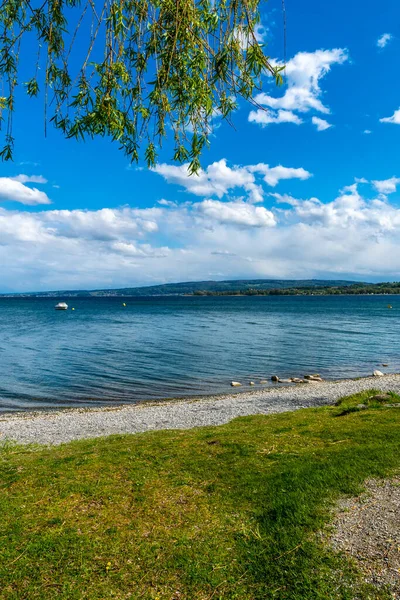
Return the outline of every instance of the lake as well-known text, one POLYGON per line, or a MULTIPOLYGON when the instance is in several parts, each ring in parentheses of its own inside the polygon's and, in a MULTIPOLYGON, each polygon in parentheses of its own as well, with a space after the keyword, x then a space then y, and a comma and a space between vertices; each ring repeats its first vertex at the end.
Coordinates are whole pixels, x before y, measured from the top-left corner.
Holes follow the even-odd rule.
POLYGON ((0 411, 27 410, 55 407, 99 406, 195 395, 232 392, 231 380, 241 381, 244 385, 239 391, 250 389, 247 382, 268 379, 275 373, 283 378, 317 372, 326 378, 343 378, 367 375, 377 368, 387 372, 400 372, 400 296, 311 296, 305 297, 261 296, 254 297, 79 298, 64 298, 75 311, 54 311, 55 304, 63 298, 0 298, 0 411), (389 363, 389 368, 382 368, 381 363, 389 363))

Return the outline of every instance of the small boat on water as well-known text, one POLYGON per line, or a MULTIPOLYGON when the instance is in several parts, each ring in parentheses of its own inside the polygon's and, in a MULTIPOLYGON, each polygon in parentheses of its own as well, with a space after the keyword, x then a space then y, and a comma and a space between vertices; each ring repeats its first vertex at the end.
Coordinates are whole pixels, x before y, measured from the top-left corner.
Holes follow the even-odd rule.
POLYGON ((59 302, 55 307, 56 310, 66 310, 68 309, 68 305, 64 302, 59 302))

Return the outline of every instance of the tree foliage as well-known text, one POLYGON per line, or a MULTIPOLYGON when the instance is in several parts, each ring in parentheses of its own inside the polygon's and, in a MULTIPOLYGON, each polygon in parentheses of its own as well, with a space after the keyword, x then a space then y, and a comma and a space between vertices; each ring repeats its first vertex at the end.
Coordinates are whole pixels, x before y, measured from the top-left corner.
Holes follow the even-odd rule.
POLYGON ((3 89, 0 99, 2 131, 5 143, 0 155, 5 160, 12 158, 14 142, 12 124, 16 103, 16 88, 23 85, 29 97, 43 96, 45 127, 49 120, 68 138, 84 139, 88 137, 109 136, 118 143, 132 161, 138 161, 141 151, 149 166, 154 165, 157 159, 157 149, 168 134, 174 138, 174 161, 189 161, 192 173, 199 169, 199 157, 210 136, 212 120, 217 114, 228 121, 239 97, 251 100, 255 89, 260 87, 262 73, 269 72, 279 84, 281 67, 271 65, 257 37, 260 0, 104 0, 3 0, 0 9, 0 71, 3 89))

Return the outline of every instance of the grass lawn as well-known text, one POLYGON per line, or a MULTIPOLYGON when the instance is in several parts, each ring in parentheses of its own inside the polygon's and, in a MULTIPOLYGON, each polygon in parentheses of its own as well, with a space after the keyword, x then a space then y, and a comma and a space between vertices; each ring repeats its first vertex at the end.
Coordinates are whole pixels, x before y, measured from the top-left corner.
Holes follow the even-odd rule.
MULTIPOLYGON (((400 409, 367 400, 372 391, 343 400, 340 406, 303 410, 286 414, 240 418, 224 426, 119 436, 74 442, 53 448, 6 445, 0 451, 0 598, 9 600, 60 599, 70 600, 141 599, 163 600, 274 599, 306 600, 319 599, 389 599, 388 592, 364 585, 355 567, 343 556, 335 555, 316 534, 330 519, 331 508, 339 496, 359 493, 366 478, 387 476, 400 469, 400 409)), ((393 395, 391 403, 400 403, 400 397, 393 395)))

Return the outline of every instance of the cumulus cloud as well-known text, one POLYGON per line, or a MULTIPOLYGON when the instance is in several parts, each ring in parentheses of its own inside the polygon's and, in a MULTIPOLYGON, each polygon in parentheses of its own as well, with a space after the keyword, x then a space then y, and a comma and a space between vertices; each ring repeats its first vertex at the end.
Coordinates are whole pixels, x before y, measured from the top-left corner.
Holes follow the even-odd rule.
MULTIPOLYGON (((36 188, 31 188, 25 185, 23 181, 17 180, 16 178, 0 177, 0 201, 12 201, 33 206, 43 204, 50 204, 51 202, 46 193, 41 191, 36 188)), ((21 175, 22 178, 28 176, 21 175)), ((32 177, 27 179, 32 181, 32 177)))
POLYGON ((248 166, 249 171, 264 175, 264 180, 269 186, 274 187, 282 180, 296 179, 305 180, 311 177, 313 175, 303 168, 290 168, 279 165, 275 167, 270 167, 268 164, 262 163, 255 165, 248 166))
POLYGON ((357 183, 342 189, 336 199, 328 203, 323 203, 315 198, 294 202, 292 210, 286 213, 286 217, 292 221, 295 221, 315 227, 321 227, 338 232, 342 229, 353 228, 359 229, 361 235, 367 230, 377 238, 389 232, 399 231, 400 225, 400 210, 380 198, 376 198, 368 201, 359 194, 357 183))
POLYGON ((159 204, 155 208, 140 209, 127 207, 94 211, 72 210, 45 210, 29 212, 0 208, 0 263, 4 266, 0 286, 15 290, 118 287, 182 280, 258 277, 298 278, 341 274, 398 278, 400 273, 400 209, 382 197, 380 190, 385 189, 387 193, 396 185, 391 179, 371 183, 378 196, 372 199, 362 196, 356 183, 343 187, 334 200, 323 202, 317 198, 298 199, 289 194, 270 193, 268 197, 274 201, 270 209, 253 205, 242 200, 228 201, 206 198, 194 202, 159 204))
POLYGON ((215 195, 219 198, 223 197, 230 190, 237 187, 245 188, 254 185, 254 178, 245 167, 236 167, 230 168, 227 164, 226 158, 213 163, 205 170, 200 170, 198 174, 190 175, 188 170, 189 164, 187 163, 179 166, 166 164, 159 164, 154 169, 155 172, 161 175, 170 183, 181 185, 188 191, 198 196, 211 196, 215 195))
MULTIPOLYGON (((296 113, 306 113, 312 111, 329 114, 330 110, 322 101, 322 91, 320 83, 323 78, 330 70, 333 64, 342 64, 348 60, 348 53, 346 49, 337 48, 330 50, 318 50, 312 53, 308 52, 300 52, 287 62, 284 73, 286 80, 287 88, 283 96, 275 97, 263 92, 255 96, 255 102, 270 109, 263 118, 261 110, 251 112, 249 116, 250 121, 259 123, 265 126, 270 123, 290 122, 298 124, 304 121, 296 113)), ((276 66, 281 64, 275 61, 276 66)))
POLYGON ((200 170, 198 174, 189 175, 188 164, 180 165, 159 164, 154 168, 155 172, 163 176, 167 182, 181 185, 189 192, 197 196, 215 196, 220 199, 235 189, 242 189, 247 195, 248 200, 253 203, 263 202, 264 197, 264 191, 257 179, 257 175, 264 175, 263 179, 269 186, 276 186, 281 180, 294 179, 308 179, 312 174, 303 168, 290 168, 282 166, 271 167, 267 164, 261 162, 257 165, 237 166, 229 167, 225 158, 208 166, 206 170, 200 170))
POLYGON ((111 250, 126 256, 128 257, 143 258, 163 258, 168 256, 171 252, 170 248, 166 247, 153 248, 150 244, 141 244, 139 247, 137 244, 125 242, 113 242, 110 248, 111 250))
POLYGON ((106 208, 95 211, 83 210, 56 210, 43 212, 41 220, 48 228, 67 238, 82 238, 96 240, 113 240, 135 236, 141 238, 147 234, 156 232, 158 228, 156 219, 159 214, 158 209, 145 210, 125 208, 121 209, 111 209, 106 208))
POLYGON ((302 124, 303 120, 297 115, 291 111, 283 110, 273 111, 266 109, 258 109, 258 110, 250 112, 248 118, 249 122, 254 122, 265 126, 270 124, 291 123, 298 125, 302 124))
POLYGON ((31 175, 29 176, 25 174, 20 174, 16 176, 11 178, 12 180, 17 181, 21 183, 30 183, 45 184, 47 183, 47 179, 46 179, 41 175, 31 175))
POLYGON ((290 195, 291 194, 270 193, 269 196, 274 198, 277 204, 287 204, 291 206, 297 206, 303 201, 298 199, 297 199, 290 195))
POLYGON ((362 132, 367 135, 368 135, 372 133, 372 131, 368 129, 366 129, 362 132))
POLYGON ((157 205, 158 204, 162 206, 176 206, 176 202, 171 201, 166 199, 161 199, 157 201, 157 205))
POLYGON ((380 119, 380 122, 384 123, 388 123, 400 125, 400 107, 399 109, 395 111, 393 115, 389 117, 385 117, 380 119))
POLYGON ((376 180, 372 181, 372 184, 377 191, 382 194, 389 194, 393 193, 397 191, 397 186, 400 182, 400 178, 393 177, 386 180, 376 180))
POLYGON ((377 41, 377 44, 378 48, 382 49, 386 47, 389 42, 393 39, 393 35, 389 33, 385 33, 379 37, 377 41))
POLYGON ((330 123, 325 120, 315 116, 312 117, 312 122, 316 127, 318 131, 323 131, 328 129, 332 127, 330 123))
POLYGON ((243 201, 233 202, 223 202, 211 200, 206 200, 196 205, 197 212, 223 224, 232 224, 245 227, 272 227, 276 225, 276 218, 272 212, 262 207, 256 207, 243 201))
POLYGON ((294 210, 296 216, 300 218, 302 222, 323 224, 326 227, 336 226, 337 227, 347 227, 351 222, 364 220, 364 215, 363 211, 365 204, 357 189, 357 183, 342 189, 339 196, 332 202, 324 204, 317 199, 303 201, 296 206, 294 210))

